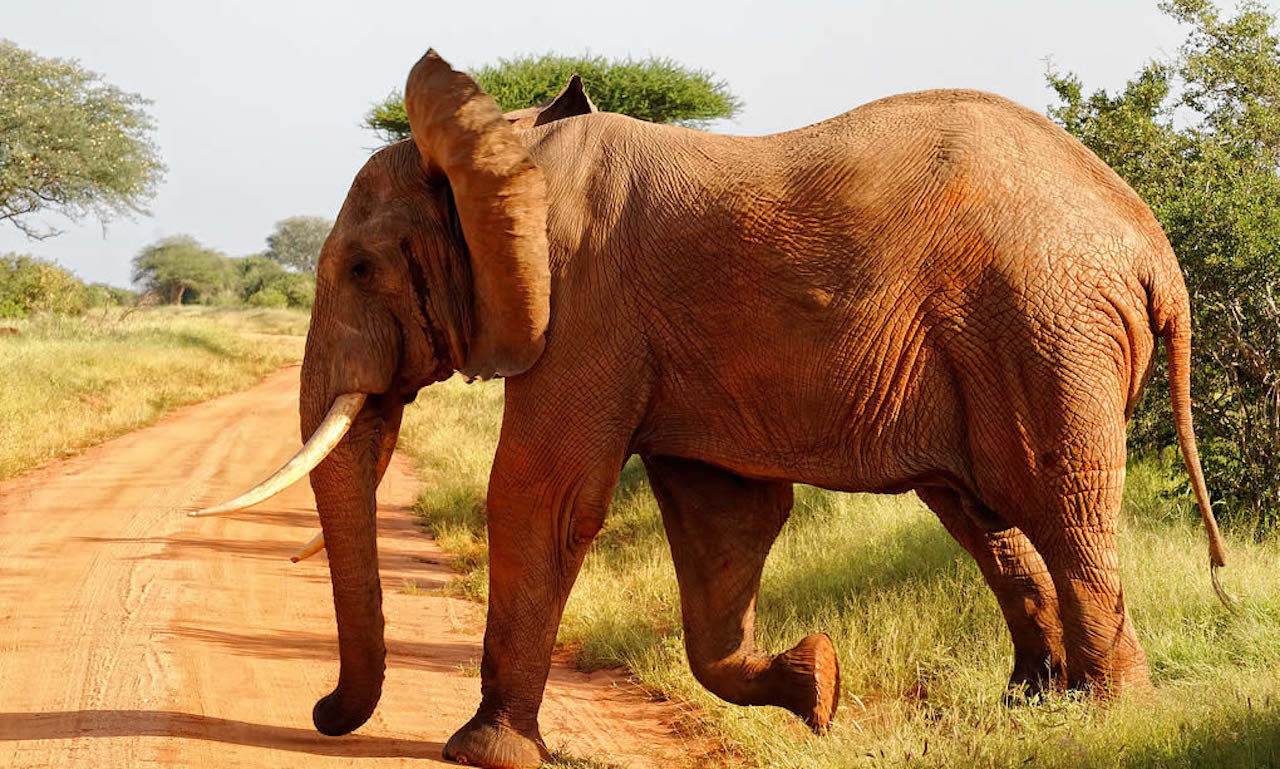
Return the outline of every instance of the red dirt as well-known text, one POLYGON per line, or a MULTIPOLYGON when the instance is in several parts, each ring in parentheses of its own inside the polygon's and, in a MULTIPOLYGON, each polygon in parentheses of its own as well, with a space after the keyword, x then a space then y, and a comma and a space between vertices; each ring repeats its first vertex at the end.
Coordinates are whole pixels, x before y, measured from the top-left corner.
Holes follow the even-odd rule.
MULTIPOLYGON (((442 744, 472 713, 478 702, 482 612, 467 601, 437 595, 451 577, 441 550, 415 527, 410 510, 418 486, 407 461, 397 455, 379 491, 380 545, 389 655, 386 688, 374 718, 354 734, 339 738, 322 737, 310 726, 310 707, 337 679, 336 633, 324 554, 294 566, 287 556, 318 529, 311 492, 303 482, 250 511, 213 519, 188 519, 184 511, 229 497, 262 478, 297 449, 297 367, 276 373, 250 390, 176 411, 161 422, 0 485, 0 767, 279 766, 440 766, 442 744)), ((556 664, 541 715, 547 743, 573 756, 629 766, 669 766, 686 762, 691 747, 672 729, 683 717, 677 705, 654 702, 614 673, 581 674, 556 664)))

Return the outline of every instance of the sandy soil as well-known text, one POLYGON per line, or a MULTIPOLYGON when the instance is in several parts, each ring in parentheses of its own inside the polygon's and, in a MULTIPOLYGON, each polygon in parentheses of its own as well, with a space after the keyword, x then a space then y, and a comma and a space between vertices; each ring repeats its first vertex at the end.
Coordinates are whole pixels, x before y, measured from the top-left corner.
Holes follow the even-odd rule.
MULTIPOLYGON (((478 701, 482 616, 475 605, 436 594, 450 577, 440 550, 415 528, 409 509, 417 487, 406 459, 396 457, 380 490, 380 543, 389 653, 386 688, 375 716, 352 736, 326 739, 312 729, 309 710, 337 679, 336 633, 324 555, 296 565, 286 557, 318 529, 310 488, 304 482, 250 511, 214 519, 188 519, 184 511, 229 497, 258 480, 297 449, 297 367, 279 371, 251 390, 176 411, 162 422, 0 485, 0 767, 114 767, 437 766, 447 737, 471 715, 478 701)), ((586 675, 556 665, 541 716, 547 743, 574 756, 627 766, 668 766, 685 762, 690 746, 675 734, 682 715, 674 704, 653 702, 613 673, 586 675)))

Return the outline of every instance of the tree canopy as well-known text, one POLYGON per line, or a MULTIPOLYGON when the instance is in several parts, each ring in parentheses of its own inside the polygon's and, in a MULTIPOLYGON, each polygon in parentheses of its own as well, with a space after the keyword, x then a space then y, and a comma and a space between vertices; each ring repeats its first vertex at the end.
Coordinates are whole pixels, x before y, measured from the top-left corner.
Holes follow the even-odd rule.
MULTIPOLYGON (((1087 92, 1076 75, 1050 71, 1047 79, 1059 98, 1049 114, 1114 168, 1147 202, 1163 226, 1182 265, 1191 298, 1195 336, 1193 340, 1193 388, 1198 436, 1210 487, 1225 503, 1225 518, 1261 531, 1280 522, 1280 295, 1280 55, 1273 16, 1259 2, 1244 0, 1229 19, 1207 0, 1167 0, 1159 7, 1188 27, 1188 36, 1174 57, 1152 61, 1120 90, 1087 92)), ((1167 397, 1146 397, 1133 431, 1134 444, 1149 449, 1169 444, 1173 437, 1167 397)), ((1165 391, 1162 372, 1148 389, 1165 391)))
POLYGON ((323 217, 293 216, 276 223, 274 231, 268 236, 265 256, 283 266, 292 268, 301 272, 314 273, 322 246, 333 225, 332 221, 323 217))
POLYGON ((143 211, 165 171, 152 138, 154 124, 145 107, 150 103, 138 95, 120 90, 72 61, 43 58, 6 40, 0 40, 0 221, 8 221, 31 238, 47 237, 58 232, 37 217, 44 213, 55 213, 74 220, 93 215, 104 222, 118 216, 143 211))
MULTIPOLYGON (((609 60, 599 56, 570 57, 548 54, 499 59, 497 64, 483 66, 469 73, 479 86, 493 97, 505 112, 542 104, 556 96, 574 73, 580 75, 592 100, 601 111, 616 112, 652 122, 678 124, 697 127, 717 118, 733 118, 743 104, 729 89, 728 84, 707 71, 686 67, 671 59, 659 58, 609 60)), ((388 143, 409 137, 410 131, 401 93, 395 92, 374 106, 365 119, 366 125, 388 143)))
POLYGON ((217 251, 205 247, 190 235, 179 235, 163 239, 145 248, 134 258, 132 280, 147 291, 155 293, 168 303, 179 304, 210 297, 229 288, 234 276, 234 269, 227 259, 217 251))

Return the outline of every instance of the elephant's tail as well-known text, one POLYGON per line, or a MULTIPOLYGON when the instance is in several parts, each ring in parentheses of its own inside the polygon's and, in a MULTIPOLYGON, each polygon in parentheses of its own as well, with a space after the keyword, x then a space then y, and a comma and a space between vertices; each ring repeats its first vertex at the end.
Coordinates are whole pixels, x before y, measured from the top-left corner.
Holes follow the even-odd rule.
POLYGON ((1226 592, 1219 581, 1218 570, 1225 565, 1225 548, 1212 508, 1199 456, 1192 420, 1190 381, 1191 366, 1190 357, 1191 322, 1185 290, 1179 275, 1180 301, 1171 301, 1175 297, 1161 296, 1151 291, 1153 325, 1164 341, 1167 356, 1170 397, 1178 442, 1209 540, 1211 579, 1215 592, 1224 605, 1233 609, 1234 601, 1226 592))

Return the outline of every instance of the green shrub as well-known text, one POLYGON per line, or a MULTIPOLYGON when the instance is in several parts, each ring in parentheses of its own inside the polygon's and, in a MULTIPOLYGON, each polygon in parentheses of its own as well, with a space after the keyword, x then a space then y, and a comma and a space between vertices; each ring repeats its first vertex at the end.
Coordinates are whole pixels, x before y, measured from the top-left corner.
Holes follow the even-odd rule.
POLYGON ((275 287, 269 287, 260 290, 250 296, 247 303, 251 306, 256 307, 264 307, 283 308, 289 306, 289 301, 287 296, 275 287))
POLYGON ((313 306, 315 298, 315 278, 313 274, 303 273, 286 273, 286 277, 277 284, 276 288, 287 297, 289 308, 309 309, 313 306))
POLYGON ((22 318, 34 313, 49 312, 76 314, 83 312, 88 305, 85 285, 71 273, 52 262, 25 255, 15 254, 0 255, 0 318, 22 318))

